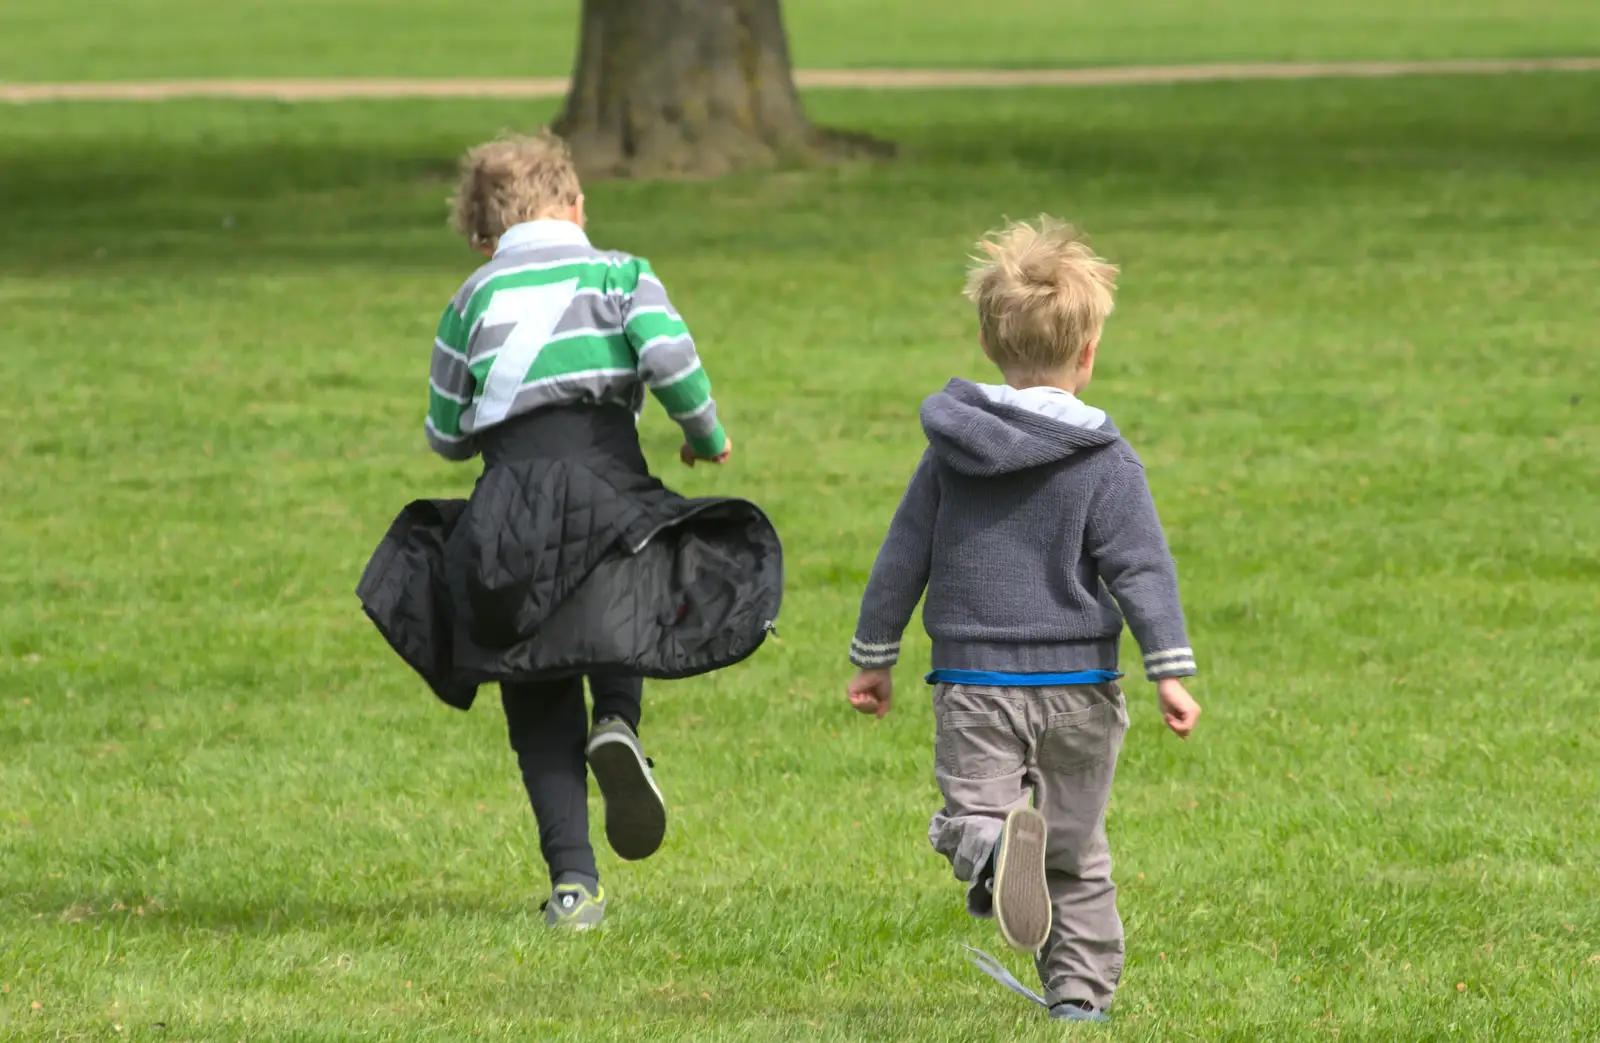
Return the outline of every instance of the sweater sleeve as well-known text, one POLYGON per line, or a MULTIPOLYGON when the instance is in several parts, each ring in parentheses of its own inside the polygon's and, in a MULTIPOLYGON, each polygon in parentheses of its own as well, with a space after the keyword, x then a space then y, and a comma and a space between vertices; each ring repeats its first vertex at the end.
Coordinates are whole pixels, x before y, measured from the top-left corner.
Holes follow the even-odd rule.
POLYGON ((939 491, 930 451, 924 455, 910 481, 874 563, 862 601, 859 619, 850 650, 851 663, 863 669, 886 669, 898 663, 902 635, 927 585, 931 565, 934 523, 939 503, 939 491))
POLYGON ((428 444, 435 452, 449 460, 464 461, 476 455, 477 449, 471 436, 462 431, 461 420, 471 404, 478 383, 468 364, 466 322, 453 301, 446 306, 439 323, 433 345, 430 367, 429 406, 424 426, 428 444))
POLYGON ((709 378, 700 360, 689 330, 667 297, 664 287, 643 258, 634 258, 637 281, 624 303, 624 332, 637 357, 640 377, 673 420, 682 428, 686 440, 698 457, 711 458, 721 454, 728 442, 719 420, 709 378))
POLYGON ((1196 663, 1188 640, 1178 590, 1175 564, 1171 556, 1141 463, 1129 448, 1118 447, 1119 461, 1116 470, 1095 493, 1089 514, 1086 544, 1102 577, 1124 614, 1142 652, 1146 675, 1150 680, 1195 675, 1196 663))

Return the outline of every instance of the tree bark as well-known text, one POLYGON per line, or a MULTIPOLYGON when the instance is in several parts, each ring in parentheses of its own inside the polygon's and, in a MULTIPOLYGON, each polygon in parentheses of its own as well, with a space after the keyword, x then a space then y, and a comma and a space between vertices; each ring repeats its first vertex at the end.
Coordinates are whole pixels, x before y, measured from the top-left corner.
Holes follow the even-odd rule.
POLYGON ((584 0, 576 66, 564 111, 553 128, 567 140, 584 175, 639 177, 718 176, 739 168, 802 161, 823 154, 884 151, 869 139, 820 132, 809 123, 795 88, 779 0, 584 0))

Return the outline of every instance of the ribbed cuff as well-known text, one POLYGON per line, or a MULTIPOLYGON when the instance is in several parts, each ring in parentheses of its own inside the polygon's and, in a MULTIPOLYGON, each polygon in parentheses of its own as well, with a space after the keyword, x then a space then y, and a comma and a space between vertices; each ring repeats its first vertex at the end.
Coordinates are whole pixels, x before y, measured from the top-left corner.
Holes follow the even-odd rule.
POLYGON ((862 669, 887 669, 898 663, 901 641, 875 643, 863 641, 859 638, 854 638, 850 647, 850 659, 852 664, 862 669))
POLYGON ((477 455, 475 440, 469 435, 447 435, 437 431, 430 418, 424 425, 426 438, 430 449, 446 459, 456 462, 463 462, 477 455))
POLYGON ((727 445, 727 437, 723 427, 719 422, 708 435, 688 439, 691 448, 697 457, 705 459, 713 459, 722 454, 727 445))
POLYGON ((1154 681, 1166 678, 1193 676, 1198 672, 1192 648, 1183 647, 1152 652, 1144 656, 1144 663, 1147 679, 1154 681))

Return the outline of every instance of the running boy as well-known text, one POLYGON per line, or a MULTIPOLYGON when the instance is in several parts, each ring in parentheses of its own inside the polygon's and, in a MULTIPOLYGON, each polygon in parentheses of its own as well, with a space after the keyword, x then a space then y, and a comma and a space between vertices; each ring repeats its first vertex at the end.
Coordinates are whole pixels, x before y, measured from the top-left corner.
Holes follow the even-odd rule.
MULTIPOLYGON (((544 457, 589 461, 648 477, 634 425, 648 389, 683 430, 682 462, 725 462, 732 453, 692 339, 645 259, 594 249, 585 232, 584 196, 567 148, 561 140, 545 132, 537 136, 506 136, 467 152, 453 206, 453 225, 488 261, 469 278, 445 309, 433 346, 426 434, 430 447, 449 460, 464 461, 482 453, 487 465, 531 451, 544 457)), ((593 730, 586 719, 583 676, 500 686, 510 737, 538 826, 553 889, 545 920, 554 927, 587 928, 601 922, 606 902, 588 835, 586 765, 592 767, 606 804, 606 837, 621 857, 638 860, 655 852, 664 837, 666 810, 637 737, 641 711, 642 678, 609 674, 587 678, 593 702, 593 730)))
POLYGON ((1105 811, 1127 716, 1116 668, 1124 616, 1135 634, 1169 728, 1186 738, 1201 711, 1178 678, 1195 674, 1172 561, 1139 459, 1105 413, 1075 397, 1090 381, 1103 326, 1112 309, 1117 268, 1096 257, 1074 229, 1045 217, 1035 225, 1016 223, 986 238, 965 290, 977 307, 981 346, 1006 381, 992 386, 956 379, 924 402, 920 418, 930 444, 910 482, 870 574, 850 655, 859 672, 847 687, 854 708, 881 716, 889 710, 902 633, 926 588, 924 622, 933 642, 933 699, 937 729, 935 771, 945 804, 931 819, 929 838, 967 887, 967 909, 973 916, 994 917, 1007 943, 1034 956, 1053 1018, 1104 1021, 1122 971, 1124 946, 1105 830, 1105 811))

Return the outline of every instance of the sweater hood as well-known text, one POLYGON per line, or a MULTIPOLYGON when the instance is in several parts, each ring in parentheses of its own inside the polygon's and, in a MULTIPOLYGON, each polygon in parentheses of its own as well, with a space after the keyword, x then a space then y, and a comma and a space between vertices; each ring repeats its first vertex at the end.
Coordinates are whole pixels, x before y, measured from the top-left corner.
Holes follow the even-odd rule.
POLYGON ((957 378, 924 401, 919 416, 934 455, 959 473, 977 477, 1001 475, 1044 465, 1115 442, 1121 437, 1111 419, 1102 411, 1085 404, 1067 392, 1053 388, 1016 389, 1003 385, 983 385, 957 378))

